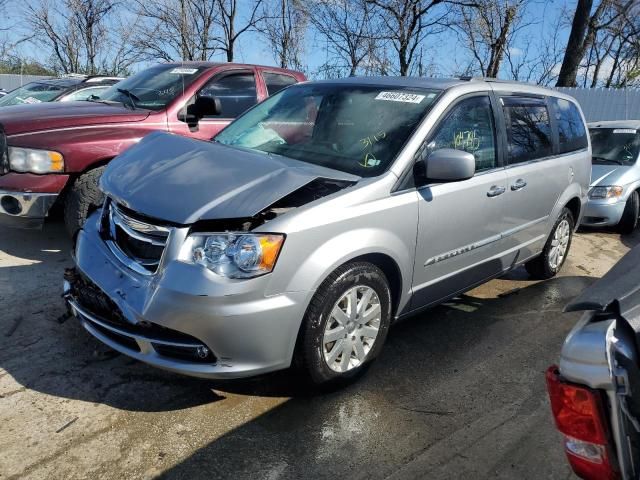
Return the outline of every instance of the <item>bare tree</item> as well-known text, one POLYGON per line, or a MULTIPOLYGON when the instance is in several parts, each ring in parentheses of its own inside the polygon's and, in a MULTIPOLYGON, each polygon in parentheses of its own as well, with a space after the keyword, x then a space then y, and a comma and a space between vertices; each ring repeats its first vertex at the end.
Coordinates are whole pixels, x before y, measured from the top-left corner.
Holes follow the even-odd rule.
POLYGON ((452 6, 459 6, 463 5, 472 6, 476 5, 476 1, 432 0, 366 0, 370 4, 375 6, 386 37, 391 43, 397 54, 398 62, 398 73, 403 76, 410 74, 414 62, 419 51, 427 37, 440 34, 450 26, 452 19, 452 6))
POLYGON ((253 0, 249 10, 249 15, 244 18, 239 18, 239 0, 215 0, 217 7, 216 21, 223 34, 215 39, 219 46, 218 48, 226 54, 226 59, 229 63, 234 61, 235 47, 239 37, 247 32, 258 30, 261 23, 264 19, 264 12, 262 8, 263 0, 253 0))
POLYGON ((302 56, 304 52, 304 42, 307 26, 307 16, 302 7, 300 0, 270 0, 263 5, 263 12, 264 22, 261 32, 268 42, 280 67, 285 68, 303 69, 303 63, 302 56))
POLYGON ((365 64, 363 70, 367 70, 369 66, 376 61, 376 43, 378 39, 374 34, 374 21, 371 10, 373 6, 365 0, 317 0, 307 4, 306 11, 311 23, 319 35, 319 40, 327 45, 327 51, 331 58, 327 59, 327 63, 339 74, 340 72, 352 76, 365 64))
POLYGON ((134 44, 144 55, 148 59, 160 59, 168 61, 185 60, 210 60, 216 49, 214 36, 215 20, 218 14, 217 7, 217 0, 136 0, 137 11, 142 20, 135 35, 134 44))
POLYGON ((476 6, 457 6, 457 19, 455 26, 462 43, 471 54, 482 76, 494 78, 498 76, 502 62, 512 45, 515 35, 519 28, 526 26, 521 24, 524 9, 526 8, 527 0, 478 0, 476 6))
POLYGON ((612 25, 631 8, 637 0, 601 0, 593 10, 593 0, 578 0, 572 23, 565 54, 561 67, 556 86, 576 86, 579 67, 587 52, 593 44, 599 31, 612 25))
POLYGON ((31 0, 26 3, 23 20, 33 33, 32 42, 50 52, 52 60, 52 68, 55 72, 96 74, 107 61, 107 57, 116 44, 122 39, 113 34, 113 29, 109 23, 114 17, 119 4, 117 0, 61 0, 53 2, 49 0, 31 0))

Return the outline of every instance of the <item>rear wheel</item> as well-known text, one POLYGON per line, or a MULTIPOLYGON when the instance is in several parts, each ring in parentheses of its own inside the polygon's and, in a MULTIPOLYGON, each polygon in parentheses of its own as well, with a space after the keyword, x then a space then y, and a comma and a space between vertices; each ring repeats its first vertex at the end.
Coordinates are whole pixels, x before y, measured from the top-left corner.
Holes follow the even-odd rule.
POLYGON ((347 382, 354 379, 365 370, 372 360, 379 354, 386 339, 391 317, 391 296, 387 280, 382 271, 374 265, 364 262, 357 262, 340 267, 327 278, 317 291, 310 304, 302 324, 296 355, 296 362, 316 385, 328 385, 347 382))
POLYGON ((104 199, 104 195, 98 186, 99 180, 106 167, 102 166, 89 171, 78 177, 69 190, 65 199, 64 212, 64 216, 66 228, 69 235, 73 237, 84 224, 90 212, 102 205, 104 199))
POLYGON ((620 233, 625 234, 630 234, 635 230, 638 224, 638 218, 640 214, 640 200, 638 192, 634 191, 627 200, 623 214, 617 227, 620 233))
POLYGON ((568 255, 575 224, 572 213, 568 208, 564 208, 556 222, 542 252, 539 256, 525 264, 526 269, 533 279, 546 279, 551 278, 559 272, 563 265, 568 255))

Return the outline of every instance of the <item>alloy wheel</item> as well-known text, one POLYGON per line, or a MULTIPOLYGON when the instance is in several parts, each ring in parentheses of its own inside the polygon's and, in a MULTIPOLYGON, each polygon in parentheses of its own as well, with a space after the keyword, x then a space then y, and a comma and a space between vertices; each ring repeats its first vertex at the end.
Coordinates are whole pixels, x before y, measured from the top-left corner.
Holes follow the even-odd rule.
POLYGON ((327 321, 323 336, 322 345, 325 362, 330 369, 339 373, 343 373, 359 366, 363 363, 371 350, 378 335, 381 319, 381 309, 379 297, 371 287, 361 285, 350 288, 343 294, 334 306, 327 321))
POLYGON ((562 264, 566 255, 571 234, 568 220, 563 219, 556 227, 551 244, 551 248, 549 252, 549 265, 553 270, 557 270, 562 264))

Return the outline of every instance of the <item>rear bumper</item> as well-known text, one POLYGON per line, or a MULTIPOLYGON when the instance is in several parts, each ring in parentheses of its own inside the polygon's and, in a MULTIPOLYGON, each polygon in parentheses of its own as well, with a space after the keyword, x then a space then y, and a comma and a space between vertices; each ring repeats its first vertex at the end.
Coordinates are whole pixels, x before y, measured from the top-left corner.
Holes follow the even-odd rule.
POLYGON ((0 225, 21 228, 40 228, 56 200, 68 181, 69 175, 41 175, 14 173, 9 173, 0 177, 0 225))
POLYGON ((625 201, 620 201, 613 203, 606 203, 606 200, 589 200, 587 203, 584 214, 582 218, 581 225, 586 226, 600 227, 609 226, 614 226, 619 223, 624 211, 625 205, 625 201))

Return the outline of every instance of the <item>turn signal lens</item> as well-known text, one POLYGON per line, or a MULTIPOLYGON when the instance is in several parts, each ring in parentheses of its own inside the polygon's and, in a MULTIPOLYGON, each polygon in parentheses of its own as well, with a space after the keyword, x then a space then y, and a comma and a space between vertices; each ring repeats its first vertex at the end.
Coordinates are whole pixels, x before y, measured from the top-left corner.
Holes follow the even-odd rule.
POLYGON ((284 236, 269 235, 264 236, 260 236, 259 240, 262 251, 262 258, 260 264, 260 268, 269 271, 271 271, 275 265, 276 261, 284 240, 284 236))
POLYGON ((51 160, 51 171, 58 172, 62 172, 64 169, 64 163, 62 154, 58 152, 49 151, 48 153, 49 157, 51 160))
POLYGON ((600 396, 597 392, 589 388, 566 383, 561 380, 556 366, 551 366, 546 373, 546 380, 552 411, 557 428, 564 436, 565 453, 572 468, 579 477, 589 480, 614 480, 620 478, 610 462, 607 426, 606 419, 600 396))

